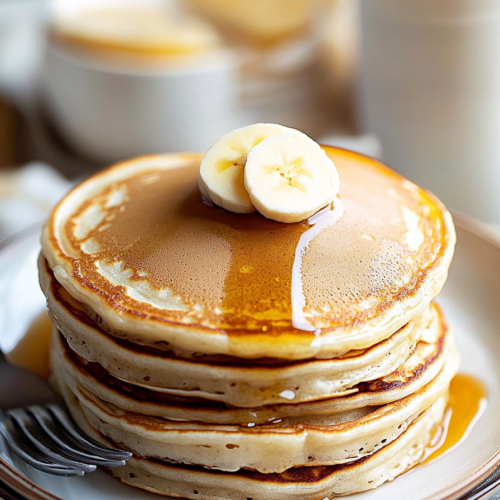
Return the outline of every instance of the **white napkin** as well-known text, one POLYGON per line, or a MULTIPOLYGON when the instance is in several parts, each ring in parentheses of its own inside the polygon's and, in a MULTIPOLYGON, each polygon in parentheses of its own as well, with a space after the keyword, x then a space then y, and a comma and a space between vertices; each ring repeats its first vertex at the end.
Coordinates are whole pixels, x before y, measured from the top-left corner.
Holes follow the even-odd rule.
POLYGON ((32 162, 18 169, 6 170, 0 170, 0 242, 31 225, 44 220, 52 207, 65 193, 72 184, 68 181, 47 164, 39 162, 32 162))

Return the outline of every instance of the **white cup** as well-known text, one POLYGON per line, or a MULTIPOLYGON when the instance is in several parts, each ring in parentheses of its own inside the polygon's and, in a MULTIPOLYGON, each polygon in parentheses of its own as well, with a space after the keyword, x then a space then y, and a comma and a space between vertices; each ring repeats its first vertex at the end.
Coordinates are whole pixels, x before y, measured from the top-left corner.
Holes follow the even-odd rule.
POLYGON ((500 224, 500 2, 495 0, 361 0, 362 31, 360 77, 360 114, 364 130, 377 135, 382 143, 384 160, 391 166, 433 191, 451 207, 487 222, 500 224))
POLYGON ((47 46, 43 75, 43 93, 49 117, 65 142, 85 157, 104 162, 114 161, 138 155, 174 151, 203 151, 221 135, 233 127, 233 120, 237 104, 237 67, 230 54, 222 51, 183 65, 133 68, 90 59, 49 40, 47 46))

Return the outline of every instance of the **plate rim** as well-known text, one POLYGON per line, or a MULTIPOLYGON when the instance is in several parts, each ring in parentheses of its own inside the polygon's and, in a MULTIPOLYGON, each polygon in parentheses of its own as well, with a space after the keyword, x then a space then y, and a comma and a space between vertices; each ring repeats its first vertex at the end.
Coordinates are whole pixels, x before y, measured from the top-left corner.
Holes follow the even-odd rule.
MULTIPOLYGON (((457 500, 475 488, 491 475, 500 465, 500 445, 485 462, 465 478, 451 486, 425 497, 423 500, 457 500)), ((46 490, 32 481, 0 458, 0 478, 5 484, 28 500, 66 500, 46 490)), ((471 217, 452 210, 455 226, 476 236, 500 251, 500 236, 492 229, 485 224, 471 217)), ((0 244, 0 261, 28 239, 41 232, 42 224, 37 223, 14 235, 0 244)), ((481 493, 477 491, 475 496, 481 493)))
POLYGON ((44 223, 37 222, 20 231, 9 237, 0 243, 0 261, 7 255, 14 251, 16 247, 20 246, 26 240, 32 237, 37 233, 41 235, 41 231, 44 223))

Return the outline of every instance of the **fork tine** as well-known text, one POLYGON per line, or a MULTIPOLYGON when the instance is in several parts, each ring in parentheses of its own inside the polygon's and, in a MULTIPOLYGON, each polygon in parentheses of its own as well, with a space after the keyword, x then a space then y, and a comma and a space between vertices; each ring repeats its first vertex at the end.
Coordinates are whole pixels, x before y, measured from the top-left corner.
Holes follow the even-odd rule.
POLYGON ((32 406, 27 409, 39 426, 47 435, 64 453, 72 458, 79 460, 85 463, 93 464, 110 467, 116 467, 125 465, 126 460, 108 459, 96 454, 81 449, 79 444, 72 436, 57 428, 54 423, 52 415, 45 408, 38 406, 32 406))
POLYGON ((30 442, 19 434, 10 421, 0 410, 0 434, 5 438, 11 450, 25 462, 34 468, 43 472, 59 476, 83 476, 85 471, 69 467, 51 462, 44 457, 32 446, 30 442))
POLYGON ((83 470, 85 472, 92 472, 96 470, 96 465, 90 465, 69 458, 58 453, 59 450, 53 448, 50 443, 36 427, 27 412, 23 409, 16 409, 5 412, 15 421, 19 429, 38 450, 50 460, 56 463, 83 470))
POLYGON ((132 454, 123 450, 118 450, 103 446, 84 434, 75 425, 66 413, 60 406, 53 404, 47 406, 51 413, 64 430, 77 441, 81 448, 83 448, 89 452, 98 454, 103 457, 116 460, 127 460, 132 457, 132 454))

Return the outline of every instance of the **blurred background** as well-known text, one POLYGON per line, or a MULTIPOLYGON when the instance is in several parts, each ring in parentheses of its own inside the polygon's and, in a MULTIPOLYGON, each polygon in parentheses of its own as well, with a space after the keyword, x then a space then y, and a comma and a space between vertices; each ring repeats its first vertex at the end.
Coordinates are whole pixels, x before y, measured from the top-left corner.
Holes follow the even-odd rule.
POLYGON ((374 156, 438 194, 451 208, 500 229, 500 2, 496 0, 211 0, 0 0, 0 241, 45 216, 52 204, 76 181, 110 163, 136 155, 172 151, 204 151, 217 137, 236 127, 256 122, 274 122, 300 129, 319 141, 356 150, 374 156))

